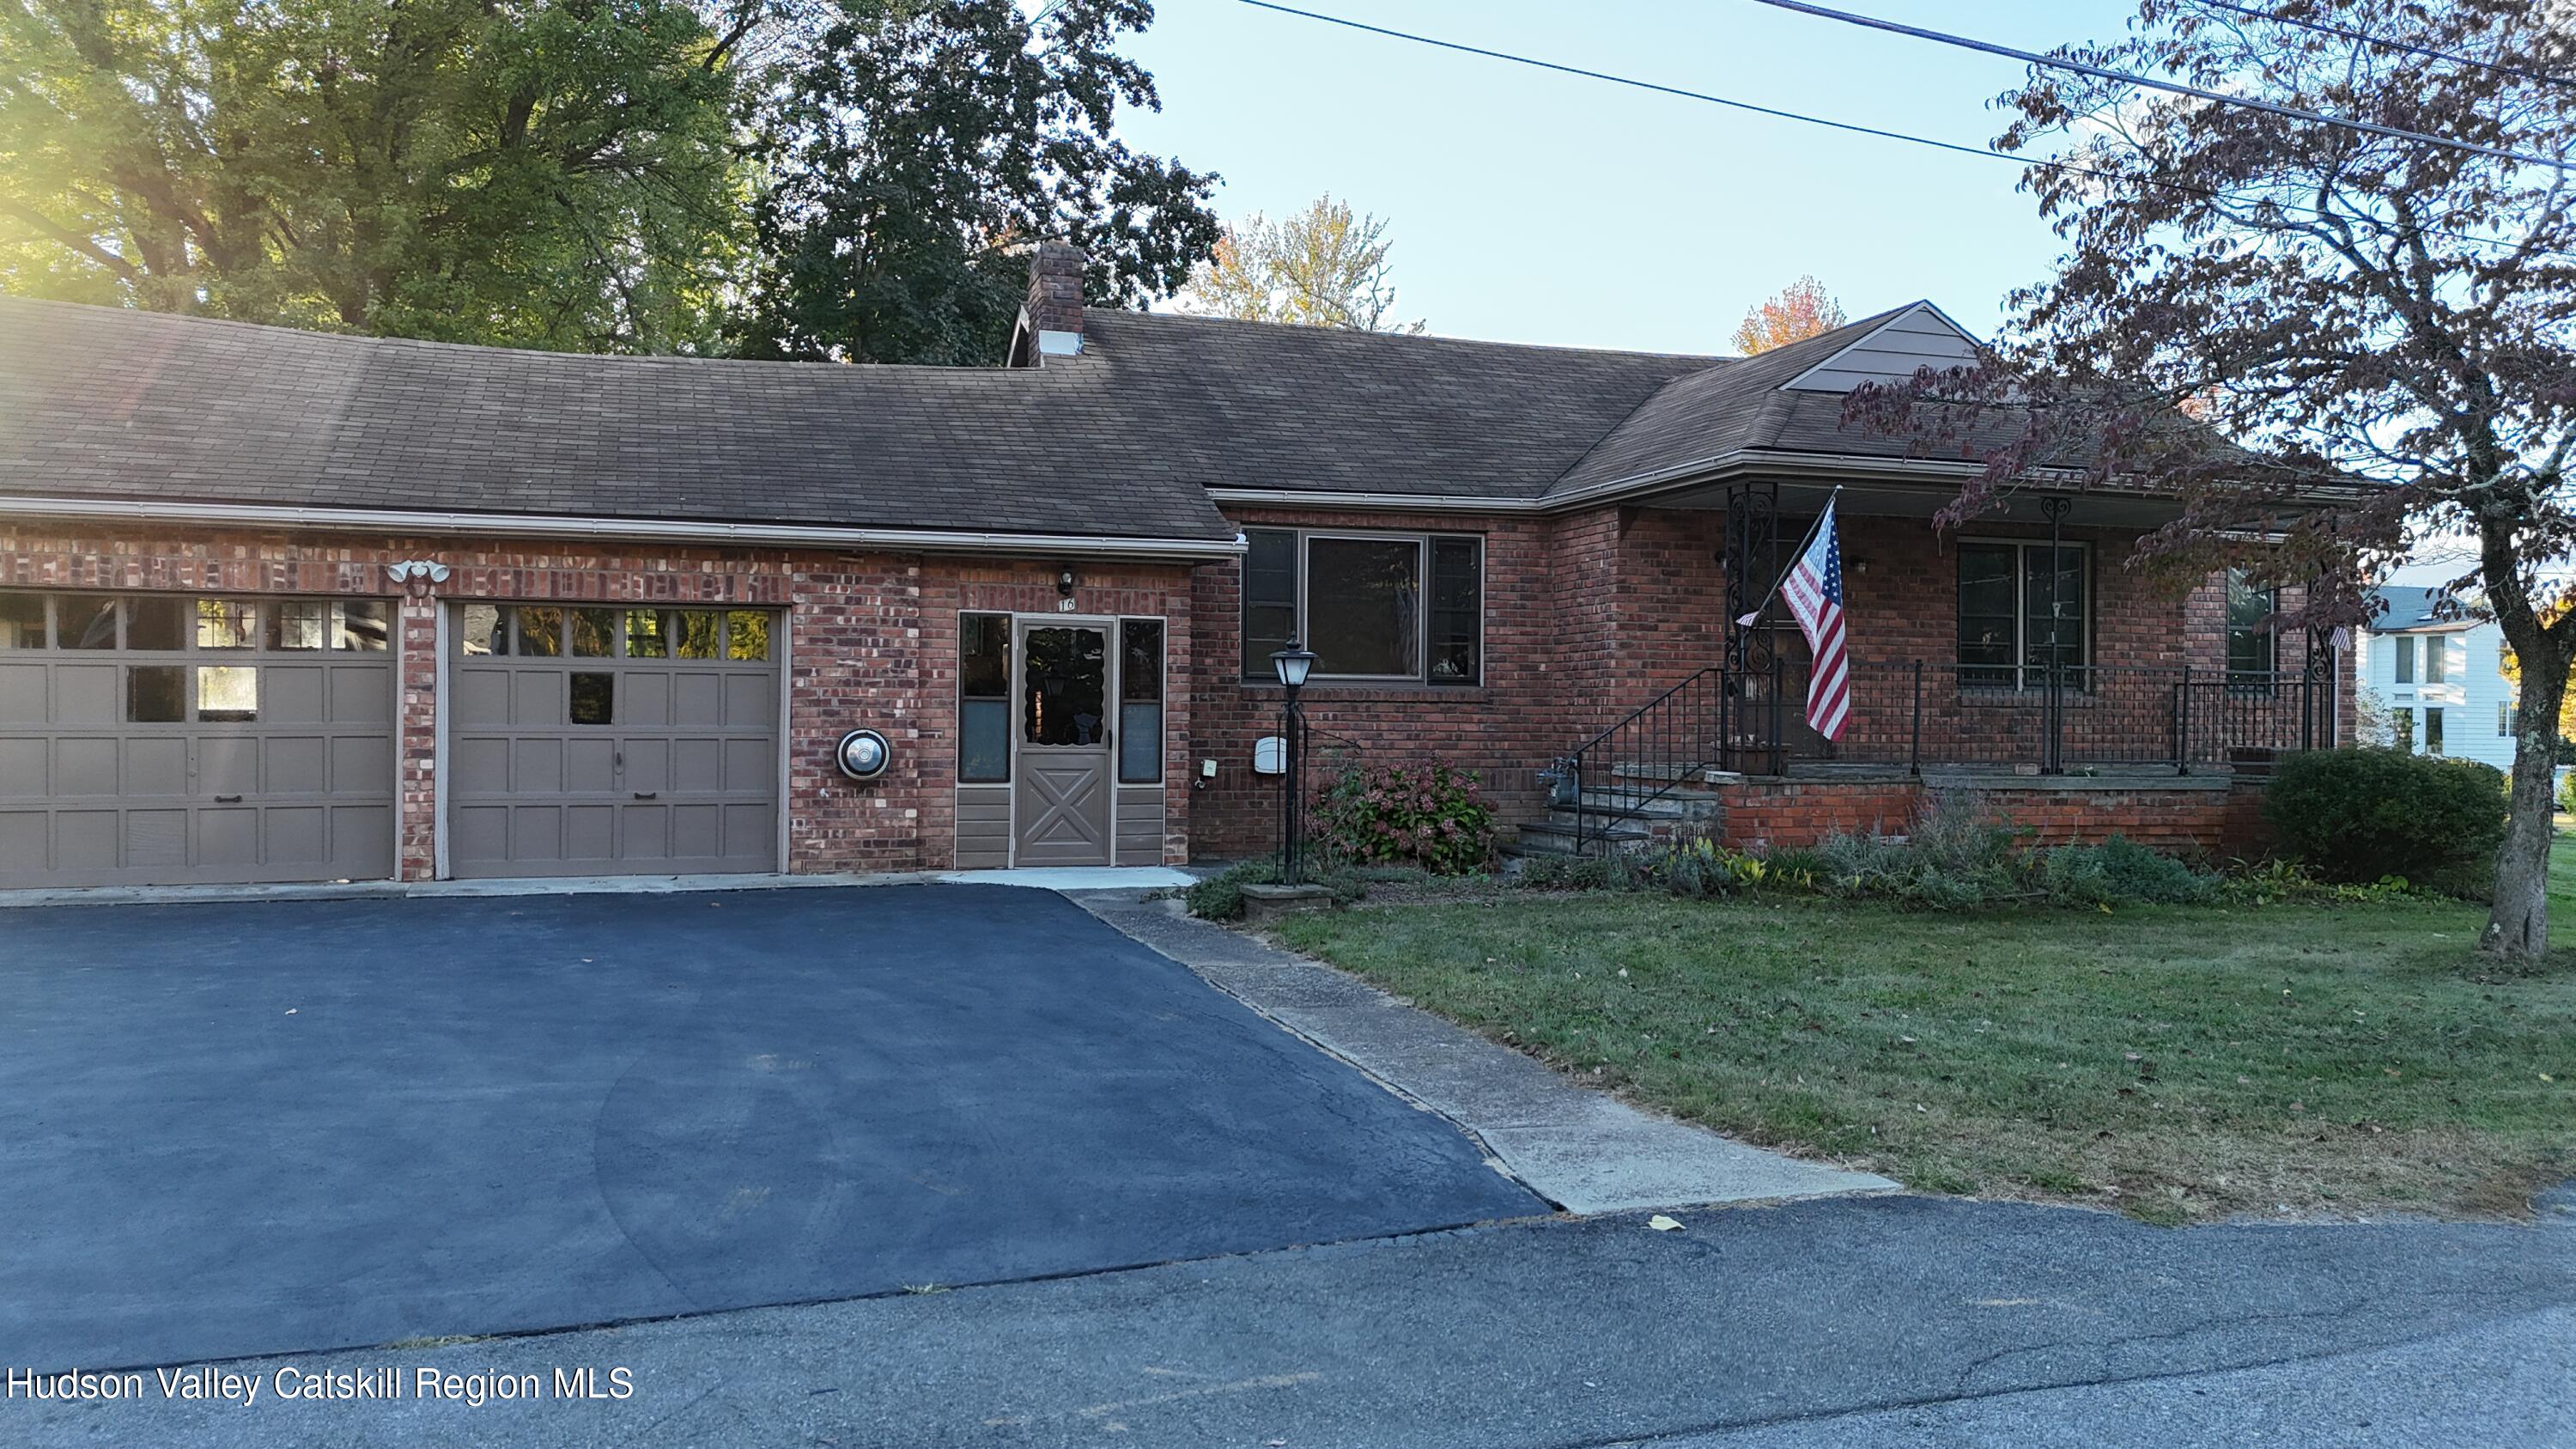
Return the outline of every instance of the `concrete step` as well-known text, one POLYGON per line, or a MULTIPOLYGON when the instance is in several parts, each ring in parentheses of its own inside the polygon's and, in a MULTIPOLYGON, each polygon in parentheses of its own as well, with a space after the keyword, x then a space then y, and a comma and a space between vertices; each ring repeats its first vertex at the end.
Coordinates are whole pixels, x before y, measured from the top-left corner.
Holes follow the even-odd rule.
POLYGON ((1612 848, 1635 849, 1649 844, 1656 838, 1650 829, 1633 821, 1614 821, 1605 828, 1597 821, 1589 830, 1578 833, 1570 812, 1557 812, 1547 819, 1523 825, 1507 853, 1524 856, 1571 856, 1598 852, 1606 844, 1612 848))
MULTIPOLYGON (((1722 809, 1720 801, 1712 794, 1685 786, 1674 786, 1666 793, 1650 799, 1639 799, 1639 791, 1613 788, 1583 791, 1583 804, 1594 813, 1664 820, 1702 820, 1715 817, 1722 809)), ((1571 820, 1576 812, 1571 805, 1552 806, 1553 812, 1571 820)))

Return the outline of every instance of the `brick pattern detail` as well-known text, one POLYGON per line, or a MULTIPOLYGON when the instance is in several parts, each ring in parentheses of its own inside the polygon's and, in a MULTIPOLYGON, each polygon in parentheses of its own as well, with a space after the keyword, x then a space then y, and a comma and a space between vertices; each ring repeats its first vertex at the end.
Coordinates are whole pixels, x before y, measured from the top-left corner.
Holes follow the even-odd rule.
MULTIPOLYGON (((0 525, 0 586, 393 597, 384 565, 414 558, 448 563, 452 572, 434 600, 400 604, 400 763, 398 869, 405 880, 434 874, 436 839, 437 610, 453 599, 726 605, 788 609, 789 715, 781 738, 788 757, 789 869, 798 872, 945 868, 954 857, 957 611, 961 608, 1057 613, 1059 563, 769 550, 667 549, 586 551, 559 546, 479 544, 461 549, 450 539, 218 531, 176 535, 145 529, 60 529, 0 525), (885 730, 897 753, 888 775, 865 786, 843 778, 830 757, 841 732, 863 723, 885 730)), ((1075 610, 1082 614, 1167 617, 1167 860, 1187 859, 1190 738, 1191 578, 1183 565, 1076 566, 1075 610)))
MULTIPOLYGON (((2032 845, 2097 844, 2115 834, 2168 854, 2254 858, 2268 848, 2260 782, 2240 779, 2224 790, 2120 790, 2093 788, 2008 787, 1977 792, 1991 819, 2029 831, 2032 845)), ((1743 850, 1811 847, 1835 835, 1905 834, 1924 806, 1927 790, 1916 782, 1781 782, 1756 780, 1720 787, 1721 815, 1716 834, 1724 845, 1743 850)))

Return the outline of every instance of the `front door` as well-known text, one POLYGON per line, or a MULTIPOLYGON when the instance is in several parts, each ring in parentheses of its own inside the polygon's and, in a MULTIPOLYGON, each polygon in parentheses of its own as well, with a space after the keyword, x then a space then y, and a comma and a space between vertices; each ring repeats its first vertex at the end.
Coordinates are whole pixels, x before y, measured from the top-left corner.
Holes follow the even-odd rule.
POLYGON ((1023 620, 1017 625, 1015 726, 1019 741, 1013 771, 1014 863, 1020 866, 1111 865, 1113 816, 1110 627, 1106 624, 1023 620))

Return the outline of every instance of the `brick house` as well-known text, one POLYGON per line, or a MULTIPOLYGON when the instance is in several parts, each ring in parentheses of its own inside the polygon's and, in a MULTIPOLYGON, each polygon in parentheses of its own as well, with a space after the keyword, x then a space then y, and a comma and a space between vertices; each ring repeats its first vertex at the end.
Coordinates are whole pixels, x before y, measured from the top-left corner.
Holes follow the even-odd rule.
POLYGON ((2123 831, 2168 845, 2222 849, 2265 753, 2336 738, 2336 710, 2288 640, 2254 655, 2224 583, 2166 598, 2119 564, 2169 504, 2090 492, 1943 537, 1926 522, 1958 474, 1839 424, 1848 387, 1966 355, 1967 337, 1922 303, 1751 360, 1551 349, 1084 310, 1079 252, 1043 246, 1005 368, 953 369, 568 356, 336 336, 112 309, 0 300, 0 888, 161 883, 1176 863, 1252 853, 1273 844, 1279 784, 1254 761, 1281 708, 1267 657, 1294 636, 1320 654, 1306 712, 1328 761, 1444 759, 1480 770, 1532 846, 1592 843, 1691 815, 1748 844, 1903 824, 1927 784, 1973 779, 2006 812, 2057 836, 2123 831), (1777 616, 1731 626, 1838 486, 1856 667, 1854 727, 1830 746, 1796 723, 1804 656, 1777 616), (888 746, 881 773, 843 769, 842 742, 869 729, 888 746))

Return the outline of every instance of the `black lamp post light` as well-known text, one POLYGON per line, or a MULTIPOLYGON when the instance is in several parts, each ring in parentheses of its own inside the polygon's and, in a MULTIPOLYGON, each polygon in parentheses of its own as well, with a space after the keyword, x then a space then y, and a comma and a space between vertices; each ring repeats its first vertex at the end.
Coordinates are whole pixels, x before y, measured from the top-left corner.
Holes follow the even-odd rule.
POLYGON ((1284 784, 1281 823, 1280 883, 1293 886, 1302 883, 1302 854, 1303 730, 1299 699, 1317 656, 1292 637, 1284 648, 1271 656, 1277 677, 1283 689, 1282 776, 1284 784))

